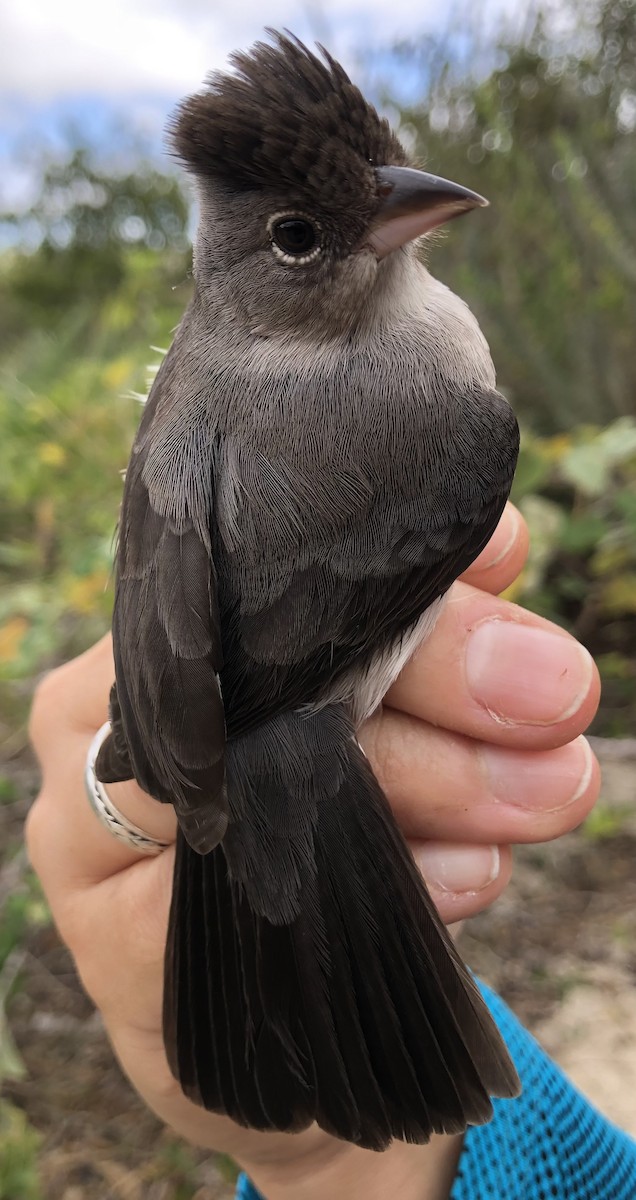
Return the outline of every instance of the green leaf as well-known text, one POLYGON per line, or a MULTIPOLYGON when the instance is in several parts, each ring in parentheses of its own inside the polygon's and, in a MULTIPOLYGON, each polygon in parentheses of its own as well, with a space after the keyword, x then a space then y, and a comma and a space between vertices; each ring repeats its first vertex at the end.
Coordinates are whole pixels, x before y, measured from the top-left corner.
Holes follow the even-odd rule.
POLYGON ((539 495, 528 495, 520 502, 520 509, 527 522, 530 533, 530 547, 528 561, 524 570, 524 593, 534 594, 544 583, 546 571, 555 548, 559 542, 564 515, 559 505, 539 495))
POLYGON ((604 611, 614 616, 628 613, 636 615, 636 572, 627 572, 607 581, 602 591, 602 603, 604 611))
POLYGON ((590 512, 585 512, 579 516, 566 516, 560 529, 560 544, 563 549, 573 554, 583 554, 595 548, 607 531, 607 522, 600 517, 590 512))
POLYGON ((37 1156, 41 1139, 39 1133, 31 1126, 25 1113, 20 1109, 7 1101, 0 1099, 0 1195, 3 1200, 43 1200, 37 1164, 37 1156))
POLYGON ((22 952, 17 951, 10 954, 6 959, 0 972, 0 1084, 3 1080, 12 1079, 22 1079, 26 1073, 24 1064, 15 1044, 9 1027, 6 1010, 8 998, 22 965, 23 957, 22 952))
POLYGON ((561 471, 564 478, 583 494, 592 497, 601 496, 607 488, 610 476, 611 459, 605 456, 602 448, 597 442, 572 447, 564 456, 561 462, 561 471))
POLYGON ((605 461, 613 464, 617 464, 625 462, 636 456, 636 422, 629 416, 616 421, 601 432, 598 439, 605 461))
POLYGON ((596 656, 596 662, 602 679, 621 679, 619 680, 631 679, 636 675, 636 667, 630 660, 627 655, 614 651, 599 655, 596 656))
POLYGON ((540 453, 530 441, 526 446, 523 439, 521 446, 515 477, 513 491, 513 499, 517 502, 524 496, 532 492, 538 491, 549 478, 551 467, 545 456, 540 453))
POLYGON ((9 1080, 18 1080, 24 1078, 26 1071, 23 1060, 16 1046, 4 1011, 0 1009, 0 1081, 9 1080))
POLYGON ((618 490, 614 495, 614 504, 618 512, 624 519, 634 533, 636 533, 636 473, 632 487, 628 487, 618 490))
POLYGON ((601 841, 620 834, 626 825, 634 817, 631 809, 627 807, 618 807, 598 802, 582 826, 584 836, 591 841, 601 841))

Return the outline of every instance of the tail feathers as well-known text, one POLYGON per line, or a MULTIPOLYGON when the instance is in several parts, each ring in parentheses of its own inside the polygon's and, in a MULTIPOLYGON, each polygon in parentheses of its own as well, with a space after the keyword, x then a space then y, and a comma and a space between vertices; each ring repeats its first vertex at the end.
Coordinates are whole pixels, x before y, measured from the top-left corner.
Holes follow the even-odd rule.
POLYGON ((203 857, 192 851, 180 831, 178 835, 173 899, 166 962, 166 981, 164 1001, 164 1033, 170 1066, 187 1096, 212 1111, 225 1113, 244 1126, 261 1129, 299 1131, 313 1121, 313 1091, 306 1078, 311 1051, 298 1015, 291 1007, 287 972, 295 973, 288 930, 256 919, 230 883, 224 856, 220 848, 203 857))
MULTIPOLYGON (((476 987, 444 929, 371 770, 348 727, 332 715, 308 718, 322 727, 305 738, 301 761, 313 737, 318 758, 313 803, 305 777, 302 786, 307 822, 297 822, 298 854, 287 843, 280 851, 280 863, 294 862, 294 887, 285 889, 281 910, 289 919, 254 909, 255 879, 242 880, 232 857, 232 839, 202 858, 179 835, 166 969, 164 1028, 171 1068, 192 1100, 254 1128, 299 1131, 314 1121, 333 1135, 375 1150, 384 1149, 393 1138, 425 1143, 433 1132, 457 1132, 491 1118, 491 1095, 515 1096, 520 1086, 508 1053, 476 987), (331 753, 334 767, 325 796, 326 764, 331 753), (309 829, 312 856, 306 856, 309 829)), ((233 834, 238 838, 250 812, 245 800, 251 786, 260 798, 259 829, 270 805, 275 763, 277 833, 267 840, 264 874, 270 881, 276 871, 276 847, 283 834, 280 759, 271 744, 260 758, 262 769, 245 784, 233 834)), ((245 758, 252 772, 260 757, 254 744, 245 758)), ((290 718, 288 737, 303 737, 303 727, 290 718)), ((249 739, 268 737, 267 727, 249 739)), ((254 870, 254 841, 248 862, 254 870)))
POLYGON ((367 1040, 379 1062, 384 1061, 384 1096, 396 1096, 399 1112, 419 1113, 418 1094, 422 1097, 433 1130, 451 1133, 488 1120, 491 1115, 490 1095, 515 1095, 520 1085, 504 1044, 474 982, 460 958, 430 898, 366 759, 356 745, 352 750, 357 780, 373 803, 360 803, 361 795, 349 807, 338 806, 333 819, 320 824, 317 845, 325 886, 325 908, 340 898, 341 927, 346 933, 350 960, 357 970, 356 995, 367 997, 360 1010, 367 1013, 367 1040), (336 849, 346 843, 355 846, 355 870, 340 871, 336 849), (381 847, 393 870, 383 867, 377 848, 381 847))

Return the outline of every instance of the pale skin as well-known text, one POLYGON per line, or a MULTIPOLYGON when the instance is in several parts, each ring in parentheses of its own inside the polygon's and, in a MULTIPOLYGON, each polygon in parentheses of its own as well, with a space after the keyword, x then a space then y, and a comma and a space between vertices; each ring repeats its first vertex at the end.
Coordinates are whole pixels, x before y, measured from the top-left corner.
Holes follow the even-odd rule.
MULTIPOLYGON (((511 874, 511 844, 554 839, 578 825, 592 808, 599 791, 599 767, 582 735, 597 710, 599 679, 589 654, 561 629, 496 596, 518 576, 527 554, 527 531, 518 513, 509 505, 489 545, 454 588, 436 629, 387 696, 384 709, 362 728, 361 739, 422 869, 444 920, 452 924, 489 906, 503 891, 511 874)), ((425 1147, 396 1143, 381 1156, 334 1140, 315 1127, 295 1137, 246 1131, 225 1118, 203 1112, 184 1098, 168 1071, 161 1038, 162 971, 173 862, 172 847, 155 858, 142 858, 109 835, 92 812, 83 790, 83 767, 91 737, 107 717, 107 700, 113 673, 110 639, 105 638, 84 655, 47 676, 35 695, 31 736, 42 766, 43 786, 27 821, 27 840, 31 860, 43 883, 58 929, 74 955, 83 983, 101 1012, 117 1056, 138 1092, 163 1121, 192 1143, 233 1155, 269 1200, 442 1200, 449 1195, 462 1139, 437 1136, 425 1147)), ((127 783, 108 788, 114 802, 131 820, 157 838, 174 840, 174 813, 127 783)))

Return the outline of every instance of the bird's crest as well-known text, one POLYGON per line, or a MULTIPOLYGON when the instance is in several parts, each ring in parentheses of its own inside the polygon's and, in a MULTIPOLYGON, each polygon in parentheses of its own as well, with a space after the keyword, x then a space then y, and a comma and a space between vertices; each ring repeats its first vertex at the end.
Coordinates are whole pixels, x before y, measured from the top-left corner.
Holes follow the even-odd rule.
POLYGON ((320 46, 321 59, 295 38, 268 30, 274 44, 258 42, 248 51, 232 55, 234 73, 214 72, 208 79, 204 90, 182 101, 169 129, 175 152, 195 174, 225 180, 240 189, 267 188, 319 200, 326 207, 360 203, 360 184, 364 178, 369 193, 375 185, 370 167, 406 164, 406 153, 385 119, 367 102, 339 64, 320 46))

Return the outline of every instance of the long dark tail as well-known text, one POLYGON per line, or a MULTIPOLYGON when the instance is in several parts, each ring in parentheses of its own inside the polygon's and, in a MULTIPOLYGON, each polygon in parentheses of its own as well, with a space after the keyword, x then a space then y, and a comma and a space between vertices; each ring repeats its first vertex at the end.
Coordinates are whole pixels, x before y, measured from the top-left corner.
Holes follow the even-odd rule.
POLYGON ((438 916, 378 784, 341 707, 334 706, 316 714, 279 716, 256 732, 230 743, 227 775, 231 822, 223 844, 205 857, 197 855, 179 834, 166 966, 164 1029, 170 1066, 188 1096, 207 1108, 254 1128, 298 1131, 314 1121, 331 1134, 378 1151, 395 1138, 424 1143, 434 1132, 458 1132, 491 1117, 490 1095, 515 1096, 519 1081, 497 1029, 438 916))

